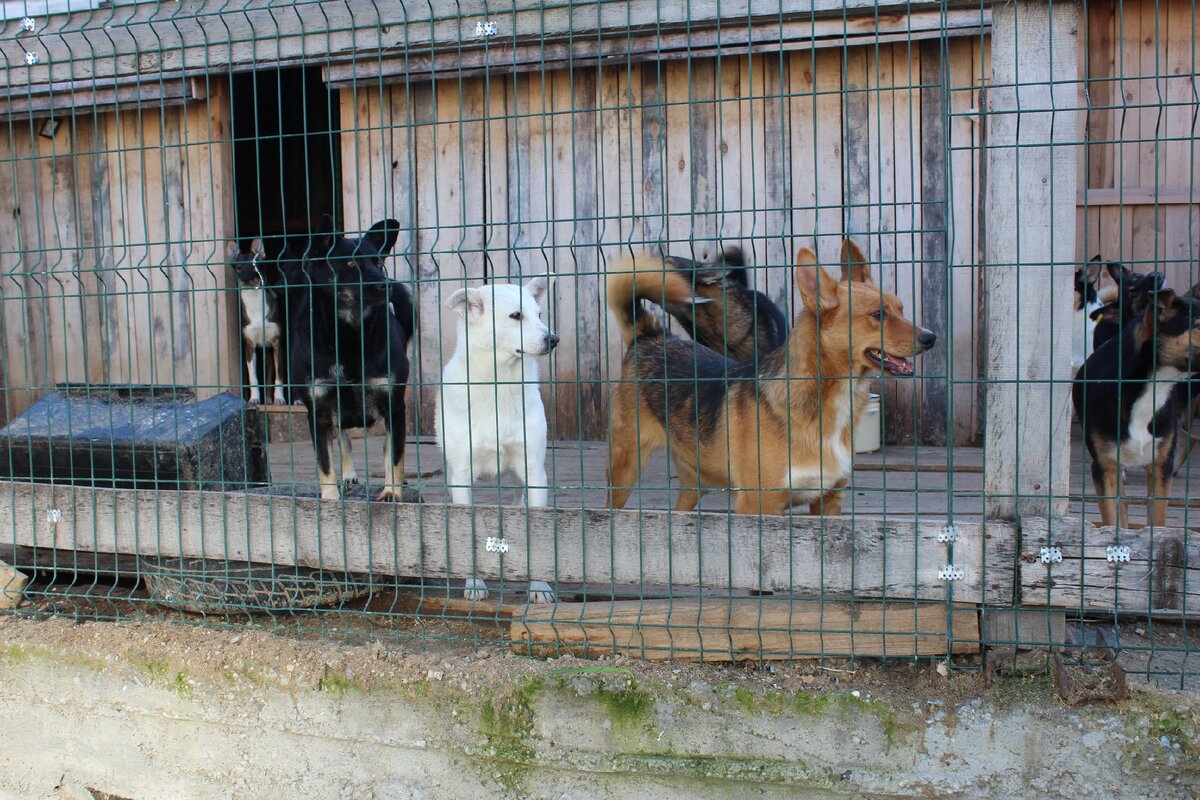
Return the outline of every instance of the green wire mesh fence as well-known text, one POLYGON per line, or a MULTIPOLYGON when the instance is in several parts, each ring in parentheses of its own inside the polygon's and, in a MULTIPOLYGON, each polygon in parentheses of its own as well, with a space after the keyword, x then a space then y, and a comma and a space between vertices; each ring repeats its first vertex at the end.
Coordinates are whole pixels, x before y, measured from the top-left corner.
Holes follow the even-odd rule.
POLYGON ((845 3, 399 3, 85 2, 3 3, 0 183, 1 559, 17 571, 0 593, 17 614, 107 619, 166 618, 321 634, 513 645, 524 652, 719 660, 870 657, 984 663, 982 652, 1099 641, 1130 672, 1193 686, 1190 338, 1196 240, 1196 7, 1187 2, 845 3), (1133 500, 1132 521, 1115 518, 1117 496, 1133 500))

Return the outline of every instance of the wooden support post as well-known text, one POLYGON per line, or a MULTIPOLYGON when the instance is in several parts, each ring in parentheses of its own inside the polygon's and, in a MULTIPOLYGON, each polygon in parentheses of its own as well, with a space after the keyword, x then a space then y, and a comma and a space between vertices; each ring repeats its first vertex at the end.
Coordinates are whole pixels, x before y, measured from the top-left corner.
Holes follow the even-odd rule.
POLYGON ((931 39, 920 44, 921 84, 920 100, 921 116, 921 290, 921 323, 939 335, 939 345, 921 357, 921 370, 925 379, 920 386, 923 395, 920 443, 944 447, 947 443, 947 420, 950 415, 948 400, 948 373, 954 333, 947 323, 947 287, 951 282, 948 254, 946 175, 947 152, 946 75, 942 55, 943 41, 931 39))
POLYGON ((1078 10, 1077 3, 1018 0, 993 10, 992 80, 988 93, 987 124, 986 293, 988 338, 985 477, 986 513, 991 518, 1060 515, 1066 512, 1070 457, 1071 299, 1075 252, 1077 100, 1078 10))

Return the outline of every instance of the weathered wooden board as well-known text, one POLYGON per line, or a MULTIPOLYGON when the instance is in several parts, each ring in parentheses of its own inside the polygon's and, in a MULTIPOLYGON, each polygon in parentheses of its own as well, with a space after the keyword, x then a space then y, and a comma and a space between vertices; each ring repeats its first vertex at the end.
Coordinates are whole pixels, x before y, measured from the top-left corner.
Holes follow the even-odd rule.
POLYGON ((566 653, 592 657, 617 653, 644 659, 717 662, 853 656, 888 657, 936 656, 977 652, 980 648, 978 611, 973 607, 926 604, 845 603, 800 600, 708 598, 529 605, 514 612, 510 636, 514 650, 519 653, 555 655, 566 653))
MULTIPOLYGON (((456 579, 541 580, 582 584, 665 585, 726 589, 750 589, 832 598, 948 600, 950 587, 936 573, 947 561, 947 545, 937 541, 938 520, 740 516, 727 514, 452 506, 409 504, 395 505, 262 494, 123 491, 14 483, 0 490, 0 541, 19 546, 162 556, 178 556, 305 566, 340 571, 456 579), (503 537, 510 548, 504 556, 486 549, 488 537, 503 537)), ((984 596, 1001 597, 1010 587, 1016 535, 1007 524, 961 523, 952 561, 966 572, 951 588, 955 602, 981 602, 984 596)))
POLYGON ((403 80, 432 73, 442 76, 479 74, 483 72, 536 71, 653 61, 702 59, 716 56, 737 57, 745 53, 777 53, 797 49, 836 48, 932 38, 973 36, 985 33, 992 19, 989 7, 946 11, 914 11, 903 15, 794 19, 774 17, 760 25, 733 24, 727 17, 718 29, 697 27, 684 31, 657 30, 652 34, 623 35, 609 38, 577 38, 566 41, 541 41, 524 44, 492 43, 487 47, 433 56, 421 51, 332 65, 326 69, 326 80, 337 89, 362 80, 403 80))
POLYGON ((156 383, 194 386, 202 398, 240 383, 239 314, 227 264, 234 227, 227 83, 216 78, 206 85, 206 100, 160 110, 101 114, 64 120, 52 138, 43 137, 30 122, 11 126, 0 140, 0 153, 14 179, 2 202, 12 211, 0 220, 0 237, 7 243, 2 265, 9 415, 18 414, 56 383, 156 383))
MULTIPOLYGON (((602 438, 607 435, 606 382, 618 374, 622 347, 604 303, 602 273, 613 260, 631 251, 652 250, 705 260, 721 246, 741 245, 753 266, 749 281, 791 313, 794 308, 791 268, 797 247, 815 244, 824 258, 835 261, 846 226, 859 230, 860 243, 877 259, 880 283, 900 295, 913 319, 922 317, 922 241, 941 234, 922 233, 922 97, 940 97, 941 89, 922 89, 919 50, 908 42, 839 50, 814 50, 558 70, 382 86, 365 77, 341 91, 343 201, 349 227, 363 227, 390 209, 401 216, 416 273, 420 323, 414 349, 413 377, 422 412, 414 415, 419 433, 432 433, 433 393, 454 342, 454 316, 441 302, 463 280, 553 272, 559 275, 548 317, 563 339, 544 370, 552 439, 602 438), (844 55, 855 71, 853 96, 842 97, 844 55), (392 180, 378 180, 390 163, 392 180)), ((920 397, 915 381, 888 380, 887 426, 892 441, 913 439, 920 397)), ((955 395, 955 443, 974 441, 976 397, 965 389, 955 395)), ((974 341, 976 295, 968 291, 953 334, 939 329, 940 341, 974 341)), ((953 196, 957 221, 971 218, 977 197, 969 191, 953 196)), ((955 364, 956 379, 975 381, 977 363, 955 364)), ((964 148, 955 162, 969 173, 980 155, 964 148)), ((971 40, 955 40, 970 63, 971 40)), ((934 363, 927 371, 944 377, 946 366, 934 363)))
MULTIPOLYGON (((937 10, 936 3, 868 2, 864 0, 815 0, 790 7, 785 15, 747 0, 707 0, 687 3, 638 0, 629 3, 591 2, 548 6, 539 0, 519 0, 500 13, 485 0, 469 0, 449 6, 414 0, 384 4, 359 0, 342 0, 285 6, 266 0, 182 0, 166 15, 156 5, 120 4, 100 15, 90 10, 43 20, 35 38, 20 34, 20 19, 13 18, 0 27, 0 58, 12 67, 0 73, 0 87, 25 87, 89 79, 101 84, 115 78, 157 80, 158 74, 203 73, 267 64, 297 63, 309 57, 328 63, 409 51, 457 59, 462 51, 533 42, 592 41, 609 32, 625 40, 630 30, 706 30, 735 19, 750 23, 812 20, 813 16, 879 18, 890 8, 900 12, 937 10), (475 36, 477 22, 496 21, 497 36, 475 36), (34 47, 40 62, 25 67, 26 46, 34 47), (248 36, 245 31, 263 31, 268 35, 248 36)), ((970 7, 966 0, 956 0, 953 7, 970 7)))
POLYGON ((1021 520, 1020 597, 1022 604, 1085 610, 1172 617, 1194 617, 1200 614, 1200 533, 1186 528, 1149 528, 1129 530, 1096 527, 1076 517, 1038 518, 1021 520), (1049 564, 1041 562, 1041 547, 1060 547, 1063 560, 1049 564), (1110 547, 1129 547, 1129 562, 1110 561, 1110 547))
POLYGON ((989 516, 1001 518, 1065 513, 1069 471, 1071 415, 1069 396, 1071 337, 1069 326, 1046 326, 1046 320, 1069 318, 1075 257, 1076 128, 1075 104, 1077 8, 1020 1, 994 10, 992 46, 993 82, 988 93, 987 315, 988 346, 985 490, 989 516))

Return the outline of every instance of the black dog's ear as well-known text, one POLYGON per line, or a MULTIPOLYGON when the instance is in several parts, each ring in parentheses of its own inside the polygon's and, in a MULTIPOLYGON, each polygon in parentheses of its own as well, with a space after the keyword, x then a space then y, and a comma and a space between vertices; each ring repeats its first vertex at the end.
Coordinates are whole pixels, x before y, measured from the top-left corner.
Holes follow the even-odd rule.
POLYGON ((1119 284, 1122 280, 1123 277, 1129 274, 1129 270, 1124 267, 1120 264, 1116 262, 1108 262, 1105 267, 1111 278, 1119 284))
MULTIPOLYGON (((1178 298, 1174 291, 1170 289, 1164 289, 1153 294, 1153 306, 1156 310, 1158 321, 1160 324, 1166 322, 1170 313, 1178 302, 1178 298)), ((1148 320, 1152 314, 1147 314, 1148 320)))
POLYGON ((1098 323, 1104 321, 1115 323, 1119 323, 1121 319, 1122 313, 1119 302, 1114 302, 1103 305, 1091 312, 1090 317, 1092 321, 1098 323))
POLYGON ((375 248, 381 256, 390 253, 396 243, 400 230, 400 224, 397 220, 388 218, 377 222, 367 231, 363 238, 375 248))
POLYGON ((1100 256, 1096 256, 1082 268, 1085 282, 1089 284, 1096 284, 1100 279, 1103 266, 1098 260, 1100 256))
POLYGON ((307 256, 311 258, 324 258, 333 247, 335 240, 333 218, 328 214, 324 214, 310 239, 307 256))

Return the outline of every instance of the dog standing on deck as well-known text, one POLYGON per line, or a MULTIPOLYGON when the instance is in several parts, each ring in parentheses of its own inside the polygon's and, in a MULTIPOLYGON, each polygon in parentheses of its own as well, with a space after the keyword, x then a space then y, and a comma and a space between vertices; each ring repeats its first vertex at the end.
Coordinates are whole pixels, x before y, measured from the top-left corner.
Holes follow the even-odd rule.
POLYGON ((413 309, 407 289, 386 277, 381 262, 395 244, 401 226, 394 220, 379 221, 358 240, 334 234, 332 219, 326 214, 309 242, 302 261, 303 278, 308 285, 295 290, 302 300, 292 314, 290 337, 292 380, 307 411, 316 454, 318 478, 323 499, 337 499, 342 484, 358 483, 346 429, 364 427, 381 420, 387 428, 385 451, 385 484, 377 500, 402 500, 406 419, 404 394, 410 372, 406 349, 413 333, 413 309), (340 449, 340 457, 335 459, 334 446, 340 449))
POLYGON ((1099 345, 1076 375, 1072 393, 1074 409, 1083 427, 1085 443, 1092 460, 1092 472, 1103 524, 1128 527, 1127 503, 1123 500, 1122 473, 1133 466, 1147 469, 1148 493, 1147 521, 1160 527, 1166 523, 1166 506, 1175 467, 1175 454, 1180 433, 1180 418, 1186 406, 1187 387, 1194 364, 1200 361, 1200 303, 1165 289, 1151 295, 1142 313, 1124 326, 1120 336, 1099 345))
MULTIPOLYGON (((524 284, 493 284, 457 290, 446 300, 446 307, 459 313, 455 350, 444 369, 436 413, 436 436, 445 458, 451 501, 462 506, 472 503, 472 484, 479 479, 497 479, 506 474, 517 476, 526 487, 525 499, 530 507, 545 507, 548 502, 548 484, 545 466, 547 443, 547 421, 538 385, 539 374, 536 356, 547 355, 558 343, 560 338, 541 321, 540 301, 547 295, 551 278, 537 277, 524 284)), ((554 602, 553 589, 543 581, 530 581, 529 600, 536 603, 554 602)), ((485 582, 470 578, 463 593, 468 600, 482 600, 489 596, 485 582)))
POLYGON ((911 357, 932 348, 937 336, 906 319, 900 299, 874 285, 864 255, 852 241, 845 240, 842 249, 842 281, 830 277, 807 248, 798 253, 795 277, 804 305, 784 345, 753 362, 732 361, 707 348, 667 336, 656 318, 641 306, 644 299, 661 306, 694 301, 692 285, 661 259, 643 256, 614 264, 607 277, 607 302, 626 344, 621 381, 613 396, 610 447, 610 506, 623 507, 648 457, 668 444, 681 483, 675 510, 692 510, 708 488, 731 491, 737 513, 781 514, 796 503, 808 503, 812 514, 840 514, 842 490, 851 476, 853 409, 863 407, 871 375, 913 375, 911 357))
POLYGON ((245 362, 249 387, 249 405, 257 405, 261 403, 257 364, 257 351, 262 348, 265 358, 273 358, 274 370, 274 385, 273 402, 277 405, 285 404, 283 385, 284 366, 281 339, 283 324, 283 294, 277 289, 281 275, 279 263, 265 261, 262 241, 256 238, 249 246, 241 245, 231 264, 237 276, 242 317, 242 332, 245 345, 245 362))
POLYGON ((457 290, 446 300, 446 307, 459 313, 455 351, 444 368, 436 415, 437 438, 445 457, 452 503, 463 505, 471 504, 473 481, 509 474, 522 478, 529 506, 547 506, 548 488, 545 467, 547 428, 545 412, 538 386, 539 374, 536 357, 550 353, 560 338, 541 321, 540 303, 551 285, 546 277, 537 277, 524 284, 493 284, 457 290))

